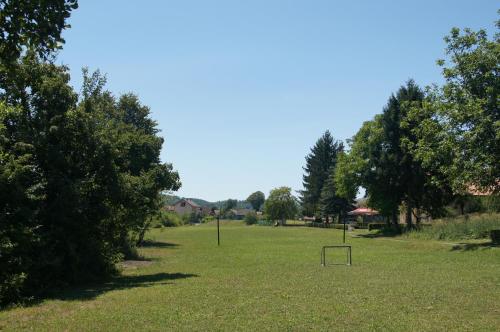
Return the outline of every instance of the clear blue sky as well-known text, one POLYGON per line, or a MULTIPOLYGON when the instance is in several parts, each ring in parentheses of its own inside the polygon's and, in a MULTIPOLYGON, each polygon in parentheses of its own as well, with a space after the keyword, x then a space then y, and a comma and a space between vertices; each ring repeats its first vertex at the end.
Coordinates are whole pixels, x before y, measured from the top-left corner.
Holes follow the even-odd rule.
POLYGON ((492 29, 499 3, 492 0, 470 1, 322 1, 263 0, 241 1, 154 1, 80 0, 80 7, 71 17, 72 28, 63 34, 67 42, 57 61, 70 66, 74 85, 79 92, 81 84, 81 68, 99 69, 108 75, 108 89, 117 95, 127 92, 136 92, 143 103, 151 107, 153 118, 157 120, 166 140, 162 153, 162 160, 172 163, 179 172, 183 185, 178 195, 215 200, 230 198, 245 199, 252 191, 261 190, 267 194, 271 188, 284 185, 301 190, 304 158, 319 136, 328 128, 338 140, 353 136, 362 123, 381 111, 389 95, 409 78, 414 78, 421 86, 443 81, 435 60, 444 56, 444 37, 453 26, 492 29))

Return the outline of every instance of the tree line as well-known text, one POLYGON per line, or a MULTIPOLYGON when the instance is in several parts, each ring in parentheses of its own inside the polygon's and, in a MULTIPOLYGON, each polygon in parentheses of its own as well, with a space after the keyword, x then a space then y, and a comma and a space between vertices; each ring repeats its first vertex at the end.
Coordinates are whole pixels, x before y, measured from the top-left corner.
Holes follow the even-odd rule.
POLYGON ((161 202, 159 192, 178 189, 181 185, 178 174, 170 164, 162 163, 159 157, 163 142, 155 121, 151 119, 149 109, 133 94, 115 96, 105 89, 106 78, 98 72, 83 71, 83 86, 79 94, 70 86, 69 68, 55 64, 55 53, 63 43, 61 32, 68 27, 67 20, 78 5, 76 0, 19 1, 5 0, 0 2, 0 265, 0 305, 38 295, 51 288, 100 279, 115 273, 115 263, 132 252, 135 245, 141 241, 161 202))
MULTIPOLYGON (((356 197, 359 187, 365 188, 369 206, 378 210, 390 220, 393 226, 399 230, 399 211, 402 206, 406 212, 406 223, 409 228, 413 227, 413 219, 418 223, 422 214, 437 218, 445 214, 444 206, 454 200, 463 199, 471 190, 497 196, 500 190, 500 116, 499 103, 500 81, 500 33, 489 39, 485 30, 474 31, 466 29, 453 28, 450 34, 444 38, 448 59, 436 61, 442 70, 445 81, 443 86, 435 85, 422 89, 411 79, 391 96, 380 114, 365 122, 356 134, 348 141, 349 148, 346 152, 341 142, 335 141, 328 131, 319 139, 306 158, 305 174, 303 180, 304 189, 301 193, 301 200, 305 215, 327 216, 334 214, 342 215, 356 197)), ((500 30, 500 21, 496 21, 496 27, 500 30)))

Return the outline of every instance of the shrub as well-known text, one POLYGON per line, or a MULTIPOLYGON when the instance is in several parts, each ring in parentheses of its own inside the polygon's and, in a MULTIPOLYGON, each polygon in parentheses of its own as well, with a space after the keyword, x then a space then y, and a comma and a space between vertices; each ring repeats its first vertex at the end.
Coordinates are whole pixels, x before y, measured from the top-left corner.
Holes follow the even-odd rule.
POLYGON ((256 224, 260 226, 272 226, 275 224, 271 221, 265 220, 258 220, 256 224))
POLYGON ((385 223, 369 223, 368 225, 368 229, 369 231, 377 229, 382 229, 386 227, 388 225, 385 223))
POLYGON ((174 212, 164 212, 166 213, 162 213, 162 215, 161 222, 164 227, 174 227, 179 226, 183 224, 183 220, 182 219, 179 215, 174 212))
POLYGON ((500 195, 488 195, 490 196, 485 196, 481 197, 481 203, 485 212, 494 213, 499 213, 500 211, 500 195))
POLYGON ((490 235, 492 243, 496 244, 500 244, 500 229, 495 229, 490 231, 490 235))
POLYGON ((201 221, 203 223, 208 223, 214 221, 216 218, 214 216, 208 215, 206 216, 204 216, 201 221))
POLYGON ((256 224, 258 220, 257 215, 255 212, 250 212, 245 216, 244 220, 247 225, 251 225, 256 224))
POLYGON ((407 236, 414 237, 431 239, 446 240, 475 239, 488 238, 492 230, 500 228, 500 214, 484 214, 470 217, 468 216, 444 219, 433 222, 432 226, 423 228, 409 232, 407 236))

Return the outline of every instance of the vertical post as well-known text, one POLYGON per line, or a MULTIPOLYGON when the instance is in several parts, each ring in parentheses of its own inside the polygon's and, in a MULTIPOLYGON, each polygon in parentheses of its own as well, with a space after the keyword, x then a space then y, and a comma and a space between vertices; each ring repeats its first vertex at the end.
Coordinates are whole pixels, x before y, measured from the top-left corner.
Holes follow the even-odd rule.
POLYGON ((346 219, 344 216, 343 221, 343 243, 345 243, 346 231, 346 219))
POLYGON ((219 201, 219 213, 217 215, 217 243, 219 247, 220 245, 220 229, 219 225, 221 210, 221 205, 219 201))

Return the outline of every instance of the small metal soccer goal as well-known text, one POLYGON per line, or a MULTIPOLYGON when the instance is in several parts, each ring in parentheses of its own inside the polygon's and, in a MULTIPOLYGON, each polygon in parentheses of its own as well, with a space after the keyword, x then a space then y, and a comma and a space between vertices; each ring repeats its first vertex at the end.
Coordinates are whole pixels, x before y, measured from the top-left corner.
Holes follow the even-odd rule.
MULTIPOLYGON (((326 266, 326 249, 346 249, 346 254, 347 258, 346 265, 348 266, 352 265, 352 250, 351 245, 329 245, 327 246, 323 246, 321 252, 321 264, 322 266, 326 266)), ((340 265, 338 264, 331 264, 334 265, 340 265)))

